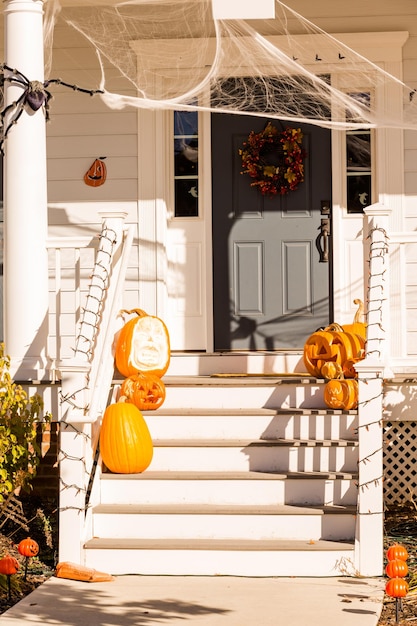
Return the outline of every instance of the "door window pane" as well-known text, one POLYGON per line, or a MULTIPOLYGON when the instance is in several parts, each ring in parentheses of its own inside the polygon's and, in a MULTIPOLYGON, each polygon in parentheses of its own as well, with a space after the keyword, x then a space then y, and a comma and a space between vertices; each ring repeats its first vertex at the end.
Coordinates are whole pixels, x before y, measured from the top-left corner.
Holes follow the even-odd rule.
POLYGON ((175 217, 198 217, 198 112, 190 112, 174 111, 174 165, 175 217))

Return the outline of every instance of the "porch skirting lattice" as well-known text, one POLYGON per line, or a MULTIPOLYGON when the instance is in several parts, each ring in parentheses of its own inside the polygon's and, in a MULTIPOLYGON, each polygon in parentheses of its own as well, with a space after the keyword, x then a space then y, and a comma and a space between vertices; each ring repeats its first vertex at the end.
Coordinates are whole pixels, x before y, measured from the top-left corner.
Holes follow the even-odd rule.
POLYGON ((417 475, 415 469, 415 465, 417 454, 417 421, 406 421, 402 422, 398 421, 389 421, 384 423, 384 499, 387 506, 398 504, 405 504, 414 501, 417 495, 417 475))

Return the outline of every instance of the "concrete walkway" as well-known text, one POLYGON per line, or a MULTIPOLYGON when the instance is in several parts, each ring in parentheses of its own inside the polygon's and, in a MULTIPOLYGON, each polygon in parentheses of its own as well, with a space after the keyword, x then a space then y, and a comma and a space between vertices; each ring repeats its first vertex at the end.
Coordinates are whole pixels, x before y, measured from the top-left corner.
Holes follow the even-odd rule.
POLYGON ((381 613, 384 589, 384 579, 337 578, 262 578, 143 576, 117 576, 113 582, 89 583, 60 579, 53 577, 0 617, 0 626, 28 626, 33 624, 77 626, 186 626, 190 623, 198 626, 376 626, 381 613))

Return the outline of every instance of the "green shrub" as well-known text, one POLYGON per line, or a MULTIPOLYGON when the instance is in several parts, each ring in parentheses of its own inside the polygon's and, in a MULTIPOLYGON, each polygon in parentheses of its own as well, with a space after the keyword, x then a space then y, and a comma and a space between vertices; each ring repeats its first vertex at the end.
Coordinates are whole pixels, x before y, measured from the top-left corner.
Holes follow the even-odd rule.
POLYGON ((0 343, 0 504, 6 500, 10 494, 18 493, 21 488, 29 487, 41 458, 41 451, 37 441, 38 429, 51 420, 50 414, 43 414, 43 400, 37 393, 29 398, 22 386, 13 382, 10 375, 10 359, 4 352, 4 345, 0 343))

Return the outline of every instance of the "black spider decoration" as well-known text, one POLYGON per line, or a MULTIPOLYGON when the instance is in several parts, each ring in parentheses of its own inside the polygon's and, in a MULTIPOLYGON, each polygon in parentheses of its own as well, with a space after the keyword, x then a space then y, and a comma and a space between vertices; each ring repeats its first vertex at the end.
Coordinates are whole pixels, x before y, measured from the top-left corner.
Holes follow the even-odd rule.
POLYGON ((45 120, 49 122, 49 102, 53 97, 48 89, 49 85, 54 84, 62 85, 76 91, 86 93, 92 96, 99 93, 105 93, 101 90, 89 90, 64 82, 60 79, 50 79, 44 82, 36 81, 30 81, 19 70, 11 68, 4 64, 0 64, 0 88, 3 89, 5 82, 23 87, 23 92, 17 100, 6 107, 0 112, 0 153, 4 153, 3 146, 10 129, 17 123, 27 105, 34 112, 44 106, 45 116, 45 120), (5 117, 10 113, 10 119, 5 127, 5 117), (5 70, 9 73, 5 76, 5 70))

